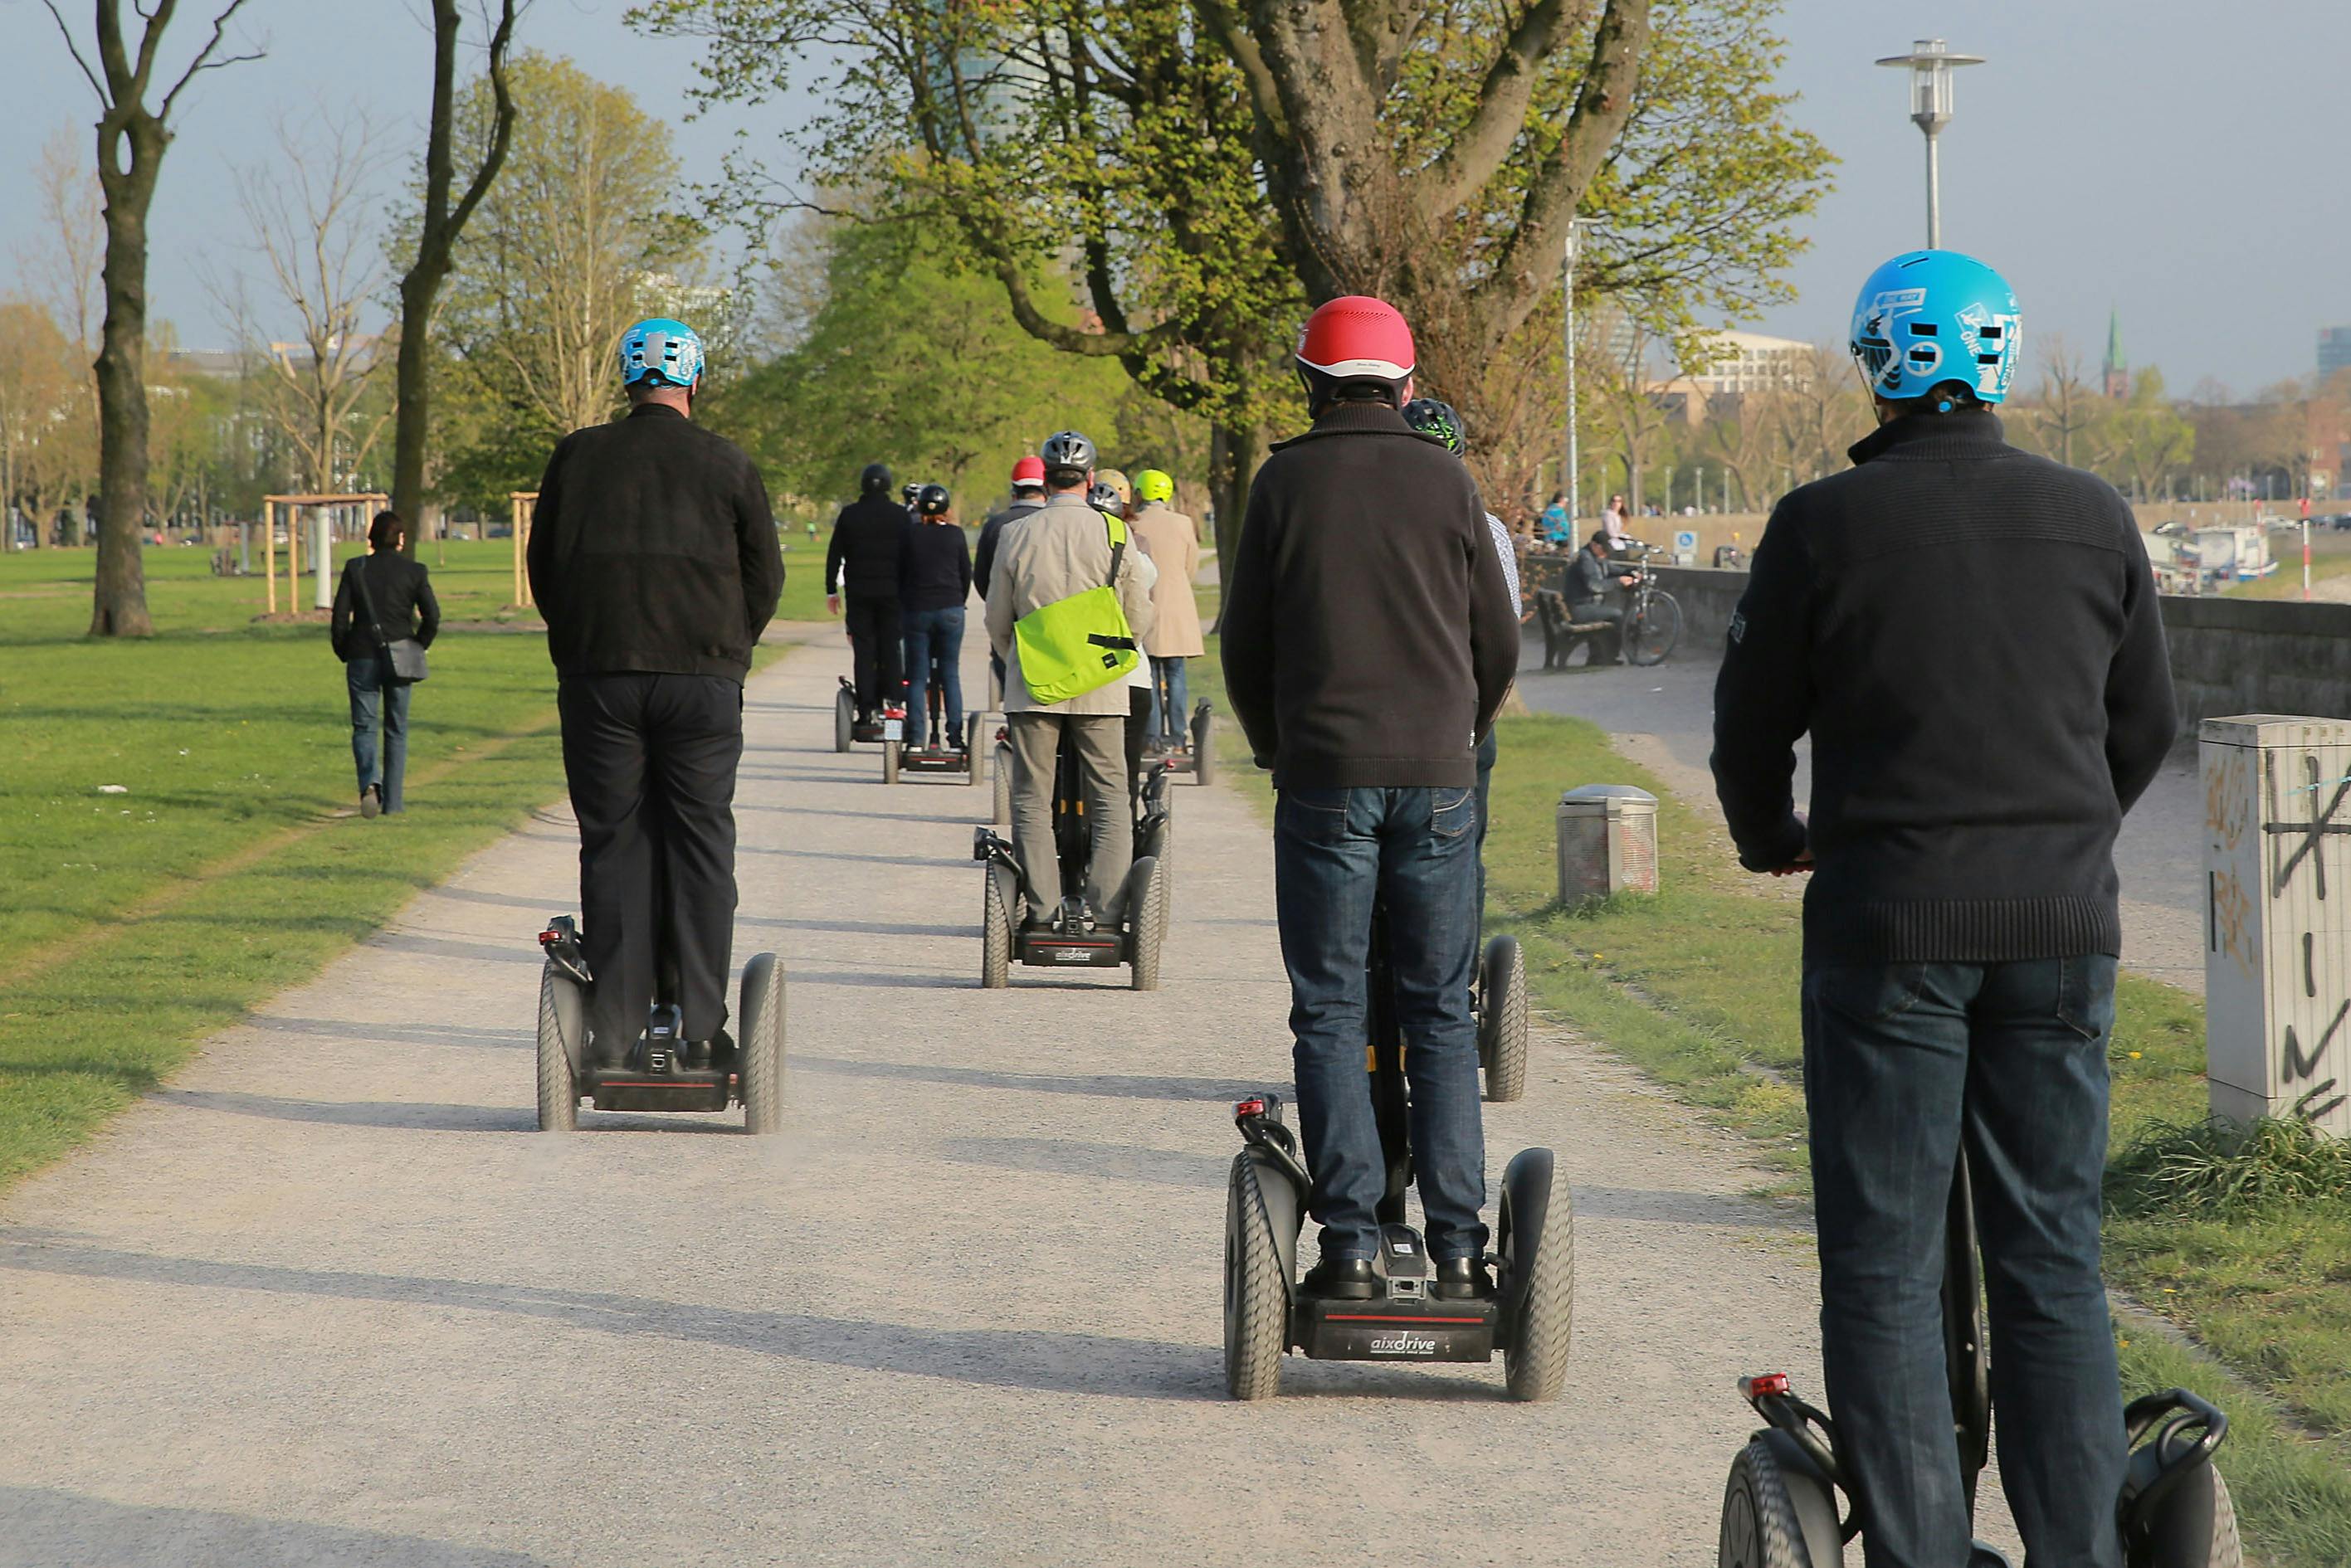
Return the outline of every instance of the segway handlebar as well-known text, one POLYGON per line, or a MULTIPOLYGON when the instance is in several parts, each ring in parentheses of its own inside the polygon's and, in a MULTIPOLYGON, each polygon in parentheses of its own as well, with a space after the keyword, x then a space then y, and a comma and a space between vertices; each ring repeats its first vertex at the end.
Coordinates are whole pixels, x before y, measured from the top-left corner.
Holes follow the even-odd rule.
POLYGON ((2142 1459, 2151 1457, 2154 1475, 2141 1485, 2126 1485, 2119 1510, 2120 1522, 2127 1533, 2148 1526, 2167 1494, 2210 1460, 2227 1434, 2230 1421, 2219 1408, 2186 1388, 2176 1387, 2134 1400, 2124 1411, 2126 1442, 2135 1449, 2132 1481, 2137 1481, 2142 1459))
POLYGON ((1792 1393, 1788 1374, 1773 1373, 1740 1378, 1735 1385, 1741 1396, 1771 1427, 1787 1435, 1811 1459, 1828 1480, 1850 1497, 1851 1490, 1834 1454, 1834 1426, 1827 1414, 1792 1393))
POLYGON ((1299 1152, 1296 1137, 1283 1121, 1280 1096, 1268 1093, 1238 1101, 1233 1108, 1236 1125, 1247 1144, 1265 1151, 1291 1176, 1302 1190, 1311 1186, 1311 1179, 1299 1152))

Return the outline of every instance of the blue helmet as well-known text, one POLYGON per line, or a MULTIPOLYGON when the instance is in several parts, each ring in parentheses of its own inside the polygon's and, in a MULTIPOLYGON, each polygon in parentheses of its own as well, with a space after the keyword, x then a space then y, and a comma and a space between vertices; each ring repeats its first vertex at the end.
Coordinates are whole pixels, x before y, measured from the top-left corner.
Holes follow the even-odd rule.
POLYGON ((692 389, 699 382, 705 365, 704 343, 697 334, 684 324, 671 318, 650 318, 638 322, 624 334, 618 348, 623 386, 632 387, 643 382, 692 389))
POLYGON ((1876 268, 1862 286, 1852 317, 1850 348, 1873 394, 1893 401, 1925 398, 1938 386, 1957 381, 1982 403, 1998 404, 2006 397, 2018 359, 2022 316, 2012 289, 1994 269, 1971 256, 1948 250, 1924 250, 1900 254, 1876 268))

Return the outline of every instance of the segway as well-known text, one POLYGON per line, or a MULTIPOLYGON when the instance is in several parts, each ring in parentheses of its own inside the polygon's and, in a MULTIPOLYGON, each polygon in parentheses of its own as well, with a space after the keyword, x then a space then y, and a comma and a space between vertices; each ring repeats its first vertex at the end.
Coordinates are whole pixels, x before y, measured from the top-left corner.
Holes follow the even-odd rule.
MULTIPOLYGON (((1730 1469, 1720 1522, 1719 1568, 1841 1568, 1861 1525, 1854 1482, 1838 1460, 1836 1433, 1829 1417, 1792 1392, 1786 1374, 1740 1378, 1737 1387, 1768 1425, 1755 1433, 1730 1469)), ((2242 1559, 2232 1501, 2211 1457, 2225 1437, 2229 1422, 2221 1412, 2189 1390, 2176 1388, 2131 1402, 2124 1413, 2126 1441, 2134 1446, 2115 1513, 2128 1568, 2241 1568, 2242 1559)), ((1965 1495, 1971 1517, 1980 1476, 1989 1460, 1991 1420, 1987 1341, 1980 1306, 1982 1278, 1967 1164, 1962 1156, 1950 1190, 1942 1303, 1948 1372, 1965 1495)), ((2009 1568, 2003 1553, 1976 1541, 1970 1568, 2009 1568)))
POLYGON ((1189 743, 1171 749, 1159 748, 1157 735, 1146 757, 1173 774, 1190 774, 1196 783, 1205 785, 1214 783, 1215 772, 1213 707, 1206 698, 1196 701, 1189 722, 1189 743))
MULTIPOLYGON (((1162 782, 1159 799, 1147 808, 1134 833, 1136 852, 1121 891, 1122 919, 1110 923, 1084 902, 1092 845, 1081 772, 1072 740, 1065 727, 1054 774, 1052 807, 1059 889, 1050 897, 1029 884, 1010 842, 987 826, 976 828, 973 858, 987 866, 984 892, 982 988, 1004 988, 1013 964, 1056 969, 1130 967, 1133 990, 1156 991, 1170 902, 1169 868, 1151 852, 1171 846, 1162 782), (1043 917, 1034 922, 1021 919, 1024 908, 1043 917)), ((1008 789, 1009 766, 1002 766, 999 774, 1008 789)))
POLYGON ((904 707, 885 702, 878 714, 868 722, 857 722, 855 688, 849 677, 841 677, 836 694, 834 739, 836 753, 847 753, 855 743, 883 743, 899 741, 903 735, 904 707))
POLYGON ((1259 1401, 1279 1393, 1283 1353, 1294 1349, 1310 1358, 1386 1362, 1486 1363, 1500 1350, 1510 1396, 1525 1402, 1553 1399, 1564 1383, 1572 1334, 1573 1277, 1573 1208, 1571 1192, 1548 1147, 1522 1149, 1506 1167, 1494 1235, 1495 1292, 1483 1300, 1448 1301, 1429 1294, 1434 1270, 1420 1232, 1405 1221, 1412 1173, 1406 1081, 1382 916, 1375 918, 1369 977, 1371 1085, 1388 1179, 1377 1212, 1382 1232, 1374 1268, 1382 1293, 1366 1302, 1309 1295, 1300 1288, 1296 1251, 1311 1182, 1295 1135, 1283 1122, 1281 1102, 1270 1093, 1239 1101, 1233 1110, 1244 1144, 1229 1171, 1226 1231, 1224 1317, 1226 1384, 1232 1398, 1259 1401))
POLYGON ((620 1066, 590 1065, 585 1021, 590 977, 571 916, 556 916, 538 938, 544 954, 537 1045, 538 1127, 543 1131, 572 1132, 583 1098, 600 1111, 722 1112, 737 1102, 744 1106, 746 1131, 772 1135, 780 1129, 785 1055, 785 976, 777 954, 758 953, 743 968, 736 1022, 739 1041, 717 1041, 706 1064, 687 1061, 674 962, 664 957, 646 1029, 620 1066))
POLYGON ((1489 940, 1481 955, 1472 1002, 1486 1101, 1499 1103, 1515 1102, 1524 1094, 1529 1033, 1529 1008, 1523 953, 1515 937, 1499 934, 1489 940))
POLYGON ((935 660, 926 690, 927 742, 923 747, 906 747, 900 739, 884 737, 883 746, 884 783, 896 783, 905 774, 962 774, 967 786, 978 784, 977 742, 982 722, 977 712, 967 717, 961 748, 943 743, 946 734, 945 698, 935 660))

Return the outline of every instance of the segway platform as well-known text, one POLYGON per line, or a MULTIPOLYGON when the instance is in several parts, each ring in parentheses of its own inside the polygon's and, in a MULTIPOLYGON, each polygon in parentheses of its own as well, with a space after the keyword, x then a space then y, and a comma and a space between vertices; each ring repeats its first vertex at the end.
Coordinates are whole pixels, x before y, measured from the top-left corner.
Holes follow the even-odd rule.
POLYGON ((780 1127, 785 1048, 785 981, 779 961, 772 952, 756 955, 744 966, 735 1022, 740 1040, 715 1042, 708 1063, 689 1063, 677 1004, 657 999, 644 1032, 621 1065, 589 1063, 586 1000, 591 981, 571 916, 557 916, 538 936, 544 956, 538 1041, 538 1123, 542 1131, 572 1131, 582 1099, 600 1111, 722 1113, 737 1103, 745 1107, 747 1131, 772 1134, 780 1127))
POLYGON ((1207 784, 1214 783, 1215 765, 1213 708, 1206 698, 1196 702, 1188 724, 1189 744, 1174 750, 1147 749, 1146 759, 1171 773, 1191 775, 1196 783, 1207 784))
MULTIPOLYGON (((1740 1378, 1737 1390, 1765 1421, 1733 1463, 1725 1491, 1719 1538, 1718 1568, 1841 1568, 1862 1524, 1855 1486, 1838 1457, 1838 1435, 1829 1416, 1793 1394, 1788 1376, 1775 1373, 1740 1378)), ((2229 1429, 2225 1414, 2189 1390, 2176 1388, 2136 1400, 2125 1411, 2125 1438, 2132 1449, 2115 1513, 2127 1568, 2241 1568, 2242 1553, 2230 1490, 2211 1459, 2229 1429)), ((1949 1196, 1942 1299, 1948 1375, 1965 1498, 1971 1515, 1980 1476, 1989 1460, 1991 1417, 1987 1344, 1980 1307, 1982 1282, 1969 1174, 1962 1156, 1949 1196)), ((1980 1541, 1973 1543, 1970 1568, 2010 1568, 2004 1554, 1980 1541)))
POLYGON ((1008 967, 1132 969, 1134 990, 1157 989, 1160 953, 1167 925, 1165 870, 1147 854, 1134 860, 1122 891, 1126 918, 1117 923, 1097 919, 1075 897, 1065 897, 1043 923, 1026 923, 1019 918, 1023 905, 1040 907, 1027 888, 1011 844, 985 826, 975 829, 973 858, 987 867, 983 911, 983 989, 1000 989, 1008 982, 1008 967))
MULTIPOLYGON (((895 734, 883 739, 883 770, 885 782, 894 783, 907 774, 959 774, 967 785, 977 785, 980 776, 978 742, 982 717, 975 713, 967 720, 962 748, 937 744, 935 739, 921 748, 904 745, 895 734)), ((935 702, 927 732, 935 738, 945 734, 944 715, 935 702)))
POLYGON ((1438 1301, 1427 1293, 1434 1273, 1419 1232, 1405 1224, 1383 1225, 1380 1250, 1373 1263, 1384 1294, 1370 1301, 1341 1301, 1308 1296, 1300 1299, 1296 1312, 1298 1349, 1310 1358, 1489 1363, 1497 1346, 1499 1313, 1495 1301, 1438 1301))

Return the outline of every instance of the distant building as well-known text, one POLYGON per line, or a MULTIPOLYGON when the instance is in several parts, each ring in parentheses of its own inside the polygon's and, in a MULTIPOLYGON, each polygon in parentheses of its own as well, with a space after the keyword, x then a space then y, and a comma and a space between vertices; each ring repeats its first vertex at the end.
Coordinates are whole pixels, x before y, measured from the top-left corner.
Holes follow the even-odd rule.
POLYGON ((1728 331, 1710 336, 1716 352, 1710 365, 1692 368, 1685 376, 1675 379, 1706 395, 1761 392, 1796 389, 1805 384, 1811 377, 1813 347, 1810 343, 1746 332, 1728 331))
POLYGON ((2323 381, 2337 372, 2351 369, 2351 326, 2321 328, 2317 335, 2316 369, 2319 379, 2323 381))
POLYGON ((2130 394, 2130 375, 2119 332, 2118 313, 2110 307, 2109 333, 2103 368, 2103 393, 2108 399, 2126 400, 2130 394))

